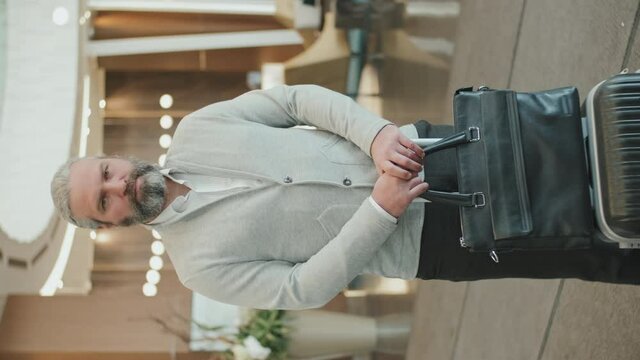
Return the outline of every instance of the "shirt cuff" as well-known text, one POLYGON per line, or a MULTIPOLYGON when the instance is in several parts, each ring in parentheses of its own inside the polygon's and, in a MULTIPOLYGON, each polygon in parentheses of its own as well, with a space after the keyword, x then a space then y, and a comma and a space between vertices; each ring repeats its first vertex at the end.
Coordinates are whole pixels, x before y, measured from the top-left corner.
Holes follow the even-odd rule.
POLYGON ((395 224, 397 224, 398 220, 397 218, 390 214, 385 210, 370 196, 369 195, 368 199, 374 208, 385 218, 391 221, 395 224))

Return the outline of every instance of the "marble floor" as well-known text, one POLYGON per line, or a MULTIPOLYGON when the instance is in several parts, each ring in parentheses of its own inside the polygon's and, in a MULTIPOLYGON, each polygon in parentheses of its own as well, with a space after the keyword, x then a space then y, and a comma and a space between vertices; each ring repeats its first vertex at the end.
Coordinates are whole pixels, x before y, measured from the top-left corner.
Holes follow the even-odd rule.
MULTIPOLYGON (((401 124, 424 118, 436 123, 451 123, 451 96, 455 89, 470 85, 531 91, 570 85, 576 86, 583 98, 594 84, 626 68, 635 71, 640 65, 640 38, 638 34, 639 0, 460 0, 458 15, 445 12, 418 12, 406 20, 402 36, 388 34, 382 37, 382 56, 374 62, 374 79, 364 79, 363 84, 379 92, 380 98, 362 95, 359 101, 383 114, 387 118, 401 124), (447 64, 446 68, 433 67, 433 58, 441 60, 447 64), (425 58, 415 51, 429 51, 433 57, 425 58)), ((593 283, 574 280, 550 280, 546 281, 509 279, 460 283, 420 280, 413 301, 414 322, 406 359, 465 360, 640 359, 640 287, 593 283)), ((418 6, 444 2, 412 2, 418 6)), ((393 311, 393 306, 387 306, 386 312, 393 311)))

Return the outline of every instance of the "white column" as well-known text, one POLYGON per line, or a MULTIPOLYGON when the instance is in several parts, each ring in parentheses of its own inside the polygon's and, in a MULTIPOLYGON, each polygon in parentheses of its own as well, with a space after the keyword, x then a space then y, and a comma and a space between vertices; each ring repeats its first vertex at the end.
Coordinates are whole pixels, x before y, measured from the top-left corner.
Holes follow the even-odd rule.
POLYGON ((254 31, 219 33, 163 36, 88 41, 87 54, 91 56, 112 56, 157 53, 204 50, 273 46, 303 44, 303 38, 294 30, 265 30, 263 31, 254 31))
POLYGON ((274 15, 276 10, 275 0, 240 0, 236 1, 232 0, 87 0, 87 5, 89 10, 100 11, 131 11, 154 12, 182 12, 205 13, 242 14, 249 15, 274 15))

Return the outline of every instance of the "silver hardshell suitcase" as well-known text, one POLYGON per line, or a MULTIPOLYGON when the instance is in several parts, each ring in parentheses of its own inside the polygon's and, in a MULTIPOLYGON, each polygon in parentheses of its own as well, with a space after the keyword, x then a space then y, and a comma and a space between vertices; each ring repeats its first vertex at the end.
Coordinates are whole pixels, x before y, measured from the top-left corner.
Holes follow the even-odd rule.
POLYGON ((586 107, 586 116, 583 120, 587 142, 592 182, 593 205, 598 228, 608 240, 618 242, 621 248, 640 248, 640 74, 626 71, 596 85, 589 93, 585 103, 586 107))

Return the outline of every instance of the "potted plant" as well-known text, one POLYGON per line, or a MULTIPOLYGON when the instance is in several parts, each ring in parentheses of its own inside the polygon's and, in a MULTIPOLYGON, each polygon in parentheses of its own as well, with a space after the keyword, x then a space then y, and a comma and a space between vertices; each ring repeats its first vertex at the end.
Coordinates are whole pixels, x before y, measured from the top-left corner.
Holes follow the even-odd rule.
POLYGON ((319 310, 288 311, 280 310, 247 310, 241 312, 237 327, 223 326, 213 326, 193 321, 199 331, 193 335, 181 334, 161 319, 155 318, 158 323, 187 343, 202 342, 211 345, 214 354, 222 358, 241 360, 276 360, 310 358, 331 358, 377 351, 400 354, 404 352, 410 329, 411 314, 397 314, 376 318, 319 310))

